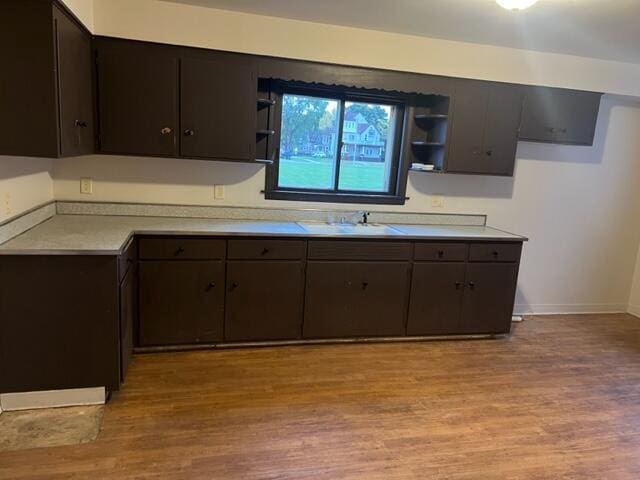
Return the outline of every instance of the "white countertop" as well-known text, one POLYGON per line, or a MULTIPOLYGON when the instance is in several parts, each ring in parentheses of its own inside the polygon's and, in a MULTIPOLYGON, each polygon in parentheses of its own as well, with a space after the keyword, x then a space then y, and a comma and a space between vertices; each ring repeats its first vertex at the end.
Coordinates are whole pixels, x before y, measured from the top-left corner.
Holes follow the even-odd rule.
POLYGON ((135 234, 230 236, 253 236, 358 239, 374 238, 376 239, 502 241, 520 242, 528 240, 521 236, 484 226, 409 225, 391 224, 384 234, 377 233, 373 235, 364 228, 358 228, 357 233, 341 234, 325 234, 311 233, 298 223, 289 221, 257 221, 125 216, 73 215, 57 215, 1 245, 0 255, 59 254, 115 255, 120 253, 130 237, 135 234))

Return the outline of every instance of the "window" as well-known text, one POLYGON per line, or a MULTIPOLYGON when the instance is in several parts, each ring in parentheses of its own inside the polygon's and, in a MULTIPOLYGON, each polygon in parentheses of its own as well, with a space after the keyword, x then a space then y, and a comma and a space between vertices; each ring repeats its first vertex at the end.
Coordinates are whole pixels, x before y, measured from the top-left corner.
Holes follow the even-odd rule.
POLYGON ((404 196, 398 196, 398 179, 400 148, 400 136, 405 105, 391 99, 352 97, 343 94, 330 96, 326 91, 305 91, 286 91, 281 94, 276 122, 280 122, 279 154, 274 164, 268 169, 266 194, 267 198, 278 199, 380 203, 404 203, 404 196))

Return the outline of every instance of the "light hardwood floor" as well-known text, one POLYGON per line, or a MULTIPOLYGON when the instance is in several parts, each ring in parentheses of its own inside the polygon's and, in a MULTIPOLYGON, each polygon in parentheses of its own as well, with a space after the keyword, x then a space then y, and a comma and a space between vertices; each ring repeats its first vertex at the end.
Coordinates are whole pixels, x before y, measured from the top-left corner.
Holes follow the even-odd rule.
POLYGON ((312 346, 144 355, 135 357, 126 385, 106 407, 103 430, 95 443, 69 447, 46 448, 0 454, 0 479, 136 478, 213 479, 640 479, 640 319, 626 315, 584 316, 532 317, 515 327, 513 336, 506 340, 312 346))

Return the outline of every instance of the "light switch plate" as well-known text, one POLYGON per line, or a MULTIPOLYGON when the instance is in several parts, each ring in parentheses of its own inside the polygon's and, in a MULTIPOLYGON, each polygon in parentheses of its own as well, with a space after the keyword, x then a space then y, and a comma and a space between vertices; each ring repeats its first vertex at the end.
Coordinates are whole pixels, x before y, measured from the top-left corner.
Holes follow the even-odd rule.
POLYGON ((225 186, 223 185, 214 185, 214 199, 219 200, 223 200, 225 197, 225 186))
POLYGON ((80 193, 83 194, 92 194, 92 187, 93 187, 91 178, 81 178, 80 183, 80 193))

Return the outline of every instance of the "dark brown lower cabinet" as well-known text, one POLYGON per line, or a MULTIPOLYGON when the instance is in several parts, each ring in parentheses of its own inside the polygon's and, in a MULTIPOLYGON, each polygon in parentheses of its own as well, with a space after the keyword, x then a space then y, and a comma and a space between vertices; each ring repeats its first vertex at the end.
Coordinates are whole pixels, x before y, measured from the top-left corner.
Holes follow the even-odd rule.
POLYGON ((407 335, 413 336, 451 334, 460 333, 460 317, 464 292, 466 263, 415 263, 413 269, 410 306, 409 311, 407 329, 407 335))
POLYGON ((513 263, 470 263, 467 267, 465 289, 461 317, 459 333, 467 334, 486 333, 493 333, 497 334, 508 333, 510 329, 517 283, 518 265, 513 263))
POLYGON ((404 336, 409 288, 409 264, 405 262, 393 262, 311 261, 307 266, 305 308, 303 338, 367 337, 378 336, 404 336))
POLYGON ((141 261, 139 267, 139 287, 140 345, 145 346, 153 346, 217 342, 223 339, 225 265, 223 261, 141 261))
POLYGON ((229 261, 227 267, 227 286, 225 332, 224 341, 278 340, 295 339, 300 338, 303 309, 304 275, 304 263, 300 261, 229 261))
POLYGON ((102 255, 89 256, 79 255, 0 256, 0 393, 106 386, 107 390, 119 390, 120 380, 119 295, 117 265, 117 257, 102 255))
POLYGON ((132 358, 134 341, 134 332, 135 318, 137 314, 137 267, 134 265, 129 268, 127 273, 120 286, 120 354, 121 358, 120 363, 121 381, 125 380, 127 370, 132 358))

